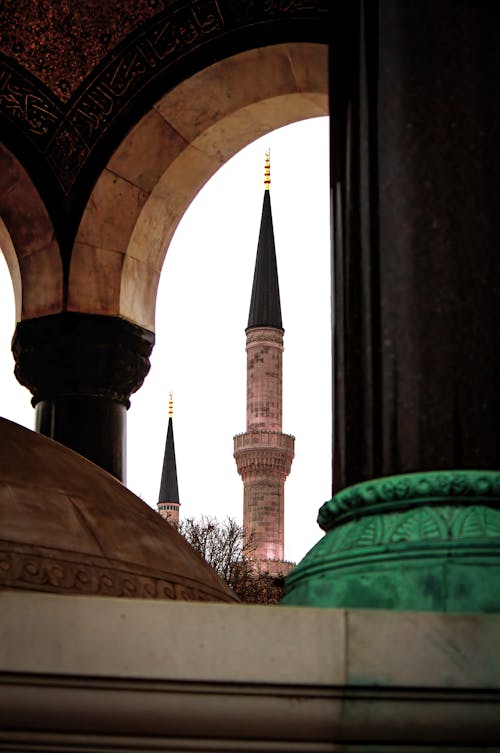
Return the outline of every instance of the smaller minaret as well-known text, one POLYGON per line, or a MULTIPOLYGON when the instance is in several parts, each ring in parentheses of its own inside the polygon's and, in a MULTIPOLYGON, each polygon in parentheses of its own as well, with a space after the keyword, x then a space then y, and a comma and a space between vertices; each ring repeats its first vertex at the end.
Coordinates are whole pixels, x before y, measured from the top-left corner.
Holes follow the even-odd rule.
POLYGON ((170 391, 169 406, 169 415, 168 426, 164 457, 158 504, 158 511, 163 518, 173 525, 177 525, 179 521, 179 510, 180 506, 179 497, 175 453, 173 427, 173 395, 170 391))

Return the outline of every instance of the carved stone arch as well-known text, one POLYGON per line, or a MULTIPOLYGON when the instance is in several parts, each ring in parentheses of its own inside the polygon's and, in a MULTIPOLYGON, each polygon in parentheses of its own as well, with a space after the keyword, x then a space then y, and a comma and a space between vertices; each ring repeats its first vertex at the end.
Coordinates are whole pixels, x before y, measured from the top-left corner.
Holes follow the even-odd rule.
POLYGON ((4 145, 0 145, 0 245, 7 261, 13 284, 16 308, 16 320, 19 321, 60 312, 63 307, 63 272, 59 248, 47 209, 27 172, 21 164, 4 145))
POLYGON ((68 310, 121 316, 153 332, 157 284, 169 243, 184 212, 203 185, 223 164, 242 148, 267 132, 301 119, 324 115, 328 113, 327 45, 301 42, 275 45, 247 51, 222 60, 200 71, 165 94, 137 124, 123 141, 98 179, 86 207, 74 245, 69 276, 68 310))

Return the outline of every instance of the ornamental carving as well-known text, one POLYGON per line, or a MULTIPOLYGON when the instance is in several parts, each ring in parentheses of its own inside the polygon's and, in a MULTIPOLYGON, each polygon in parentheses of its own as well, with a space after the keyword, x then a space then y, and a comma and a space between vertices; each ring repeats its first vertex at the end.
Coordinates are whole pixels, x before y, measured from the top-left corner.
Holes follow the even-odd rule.
POLYGON ((254 347, 262 343, 267 344, 273 344, 283 351, 283 330, 270 327, 268 328, 253 328, 246 330, 246 344, 247 350, 250 346, 254 347))
POLYGON ((234 455, 239 473, 245 482, 258 478, 263 474, 270 474, 283 480, 289 474, 294 456, 294 437, 283 433, 266 431, 260 432, 255 431, 237 435, 234 439, 234 455))
POLYGON ((8 119, 24 129, 28 135, 42 147, 47 144, 55 129, 57 122, 61 119, 63 110, 52 95, 40 87, 38 82, 27 75, 11 66, 8 60, 0 57, 0 112, 8 119))
POLYGON ((368 515, 406 509, 423 505, 432 506, 451 504, 462 506, 482 504, 493 507, 500 507, 500 471, 469 471, 441 471, 414 473, 376 479, 351 486, 339 492, 321 507, 318 516, 318 524, 325 530, 329 530, 353 519, 368 515))
MULTIPOLYGON (((268 16, 273 16, 286 15, 294 13, 309 12, 317 7, 317 3, 312 0, 264 0, 263 6, 264 14, 268 16)), ((326 16, 326 6, 324 10, 326 16)))
POLYGON ((165 4, 162 0, 106 0, 106 2, 90 3, 85 0, 74 0, 70 3, 51 0, 17 0, 2 4, 2 49, 27 70, 41 79, 62 101, 66 101, 103 57, 138 26, 142 24, 162 10, 165 4))
POLYGON ((9 542, 0 542, 0 587, 50 592, 135 598, 142 598, 199 601, 227 601, 227 594, 205 585, 196 584, 181 576, 170 574, 162 575, 127 571, 125 563, 79 555, 79 561, 74 561, 68 557, 69 553, 55 550, 37 552, 35 548, 31 552, 27 546, 22 550, 9 542))
MULTIPOLYGON (((319 23, 318 28, 323 29, 327 6, 325 0, 265 0, 249 4, 220 0, 203 0, 171 3, 157 12, 157 0, 150 0, 139 8, 136 3, 132 11, 126 2, 119 18, 109 18, 105 7, 99 11, 108 30, 84 39, 84 33, 94 21, 83 3, 76 3, 71 31, 64 28, 64 21, 52 28, 49 13, 39 13, 36 18, 37 25, 44 18, 36 44, 37 54, 30 52, 35 46, 31 32, 22 32, 22 24, 9 23, 3 49, 10 57, 0 54, 0 116, 26 135, 51 166, 63 192, 68 195, 94 150, 124 110, 131 111, 133 100, 178 63, 183 68, 173 78, 170 85, 175 85, 185 73, 185 58, 193 52, 196 56, 203 47, 215 41, 226 40, 229 33, 261 29, 263 23, 274 24, 276 20, 319 23)), ((213 51, 206 59, 213 62, 218 57, 213 51)), ((16 15, 16 3, 8 11, 16 15)))
POLYGON ((285 451, 276 450, 268 450, 248 450, 234 454, 238 471, 246 481, 250 474, 260 474, 264 472, 275 471, 281 475, 287 476, 290 471, 293 458, 293 454, 285 451))
POLYGON ((307 565, 317 561, 324 561, 334 556, 354 556, 377 551, 387 552, 387 547, 394 549, 404 548, 421 543, 440 545, 453 542, 465 545, 480 542, 489 542, 495 548, 500 540, 500 511, 483 506, 465 507, 449 507, 439 508, 417 508, 404 512, 370 516, 357 521, 351 521, 328 534, 308 553, 301 564, 307 565))
POLYGON ((500 542, 500 510, 481 505, 465 507, 451 505, 440 507, 419 507, 403 512, 394 512, 353 520, 330 531, 316 544, 287 578, 285 603, 298 605, 335 606, 376 606, 380 608, 428 609, 450 611, 498 611, 495 585, 498 581, 500 542), (463 579, 467 572, 468 586, 464 588, 463 579), (481 586, 489 582, 491 591, 481 586), (360 590, 350 597, 358 585, 360 590))
POLYGON ((15 372, 17 379, 32 392, 34 406, 41 400, 67 396, 98 396, 112 399, 128 407, 130 394, 140 387, 150 368, 149 358, 154 342, 154 334, 138 326, 116 317, 64 312, 60 314, 23 321, 18 324, 13 343, 13 351, 16 363, 15 372))

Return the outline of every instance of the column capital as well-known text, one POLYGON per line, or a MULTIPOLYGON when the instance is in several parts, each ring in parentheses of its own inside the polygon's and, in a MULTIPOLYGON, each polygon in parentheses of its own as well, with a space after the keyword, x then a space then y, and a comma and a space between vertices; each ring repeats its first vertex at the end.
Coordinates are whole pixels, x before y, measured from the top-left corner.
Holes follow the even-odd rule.
POLYGON ((130 395, 141 386, 150 368, 149 358, 154 344, 154 333, 119 317, 68 312, 18 322, 13 340, 12 348, 16 364, 15 374, 19 382, 28 388, 33 394, 32 402, 35 407, 40 401, 64 397, 101 397, 121 404, 128 408, 130 395))

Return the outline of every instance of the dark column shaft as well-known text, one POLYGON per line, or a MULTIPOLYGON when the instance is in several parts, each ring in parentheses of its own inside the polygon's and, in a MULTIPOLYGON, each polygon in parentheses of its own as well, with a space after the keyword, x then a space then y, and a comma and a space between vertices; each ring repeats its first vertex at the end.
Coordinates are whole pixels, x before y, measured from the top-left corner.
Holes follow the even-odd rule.
POLYGON ((126 415, 130 394, 140 387, 149 369, 149 356, 155 339, 152 333, 117 317, 97 316, 73 313, 62 314, 24 321, 18 325, 13 344, 16 366, 15 372, 19 381, 31 390, 36 411, 36 430, 70 447, 123 481, 126 477, 126 415))
POLYGON ((376 476, 409 471, 454 468, 497 468, 499 460, 500 392, 499 222, 500 180, 498 137, 500 130, 500 101, 497 94, 500 80, 500 5, 490 2, 427 0, 411 4, 404 0, 348 1, 337 4, 331 14, 332 175, 334 231, 334 490, 376 476))
POLYGON ((106 470, 120 480, 126 483, 126 407, 118 402, 104 398, 94 397, 72 397, 41 401, 36 405, 35 422, 36 431, 54 439, 77 452, 106 470))

